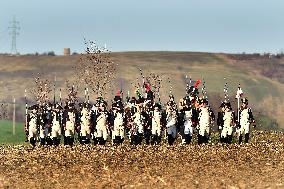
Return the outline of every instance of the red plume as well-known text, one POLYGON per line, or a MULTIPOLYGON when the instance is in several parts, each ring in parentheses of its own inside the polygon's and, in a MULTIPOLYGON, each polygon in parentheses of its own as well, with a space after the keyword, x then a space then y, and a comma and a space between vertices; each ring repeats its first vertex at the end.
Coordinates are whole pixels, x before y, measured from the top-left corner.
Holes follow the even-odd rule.
POLYGON ((145 87, 147 92, 151 90, 151 87, 149 83, 145 83, 145 87))
POLYGON ((116 95, 116 96, 120 96, 121 92, 119 88, 116 95))
POLYGON ((195 84, 194 83, 194 88, 197 88, 198 86, 201 82, 201 80, 197 80, 195 84))

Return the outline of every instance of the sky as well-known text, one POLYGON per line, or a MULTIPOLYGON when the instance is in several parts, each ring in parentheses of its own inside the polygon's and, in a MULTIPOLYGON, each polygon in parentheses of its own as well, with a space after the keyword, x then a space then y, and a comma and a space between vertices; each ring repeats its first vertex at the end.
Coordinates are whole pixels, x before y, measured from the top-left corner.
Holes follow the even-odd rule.
POLYGON ((20 29, 17 38, 17 49, 22 54, 29 53, 55 51, 56 54, 63 54, 63 48, 67 47, 71 48, 71 52, 83 53, 86 46, 83 38, 96 42, 102 46, 106 45, 112 51, 196 51, 200 52, 251 53, 261 53, 265 52, 276 53, 284 51, 284 0, 142 0, 35 0, 0 0, 0 53, 11 52, 11 38, 9 28, 14 15, 19 22, 20 29))

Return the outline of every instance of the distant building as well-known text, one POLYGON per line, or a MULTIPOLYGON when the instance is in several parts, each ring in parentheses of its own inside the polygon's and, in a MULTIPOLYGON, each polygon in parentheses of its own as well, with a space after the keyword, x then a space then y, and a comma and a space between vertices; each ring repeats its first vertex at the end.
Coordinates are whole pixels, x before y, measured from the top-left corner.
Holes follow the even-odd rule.
POLYGON ((70 49, 71 48, 64 48, 64 56, 69 56, 71 54, 70 49))

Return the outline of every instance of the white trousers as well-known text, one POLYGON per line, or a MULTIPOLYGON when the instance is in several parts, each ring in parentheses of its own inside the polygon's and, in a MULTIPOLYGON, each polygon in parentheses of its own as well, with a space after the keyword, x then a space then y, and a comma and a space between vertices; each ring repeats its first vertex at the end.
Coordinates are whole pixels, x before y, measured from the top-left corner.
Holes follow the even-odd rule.
POLYGON ((91 129, 90 131, 90 126, 89 126, 82 124, 81 126, 80 135, 84 137, 90 137, 91 129))
POLYGON ((74 122, 68 121, 66 123, 65 134, 66 138, 67 136, 72 137, 73 137, 75 133, 75 127, 74 122))
POLYGON ((107 129, 106 125, 97 125, 97 131, 95 135, 97 138, 103 137, 104 141, 105 139, 106 141, 108 136, 107 129))
POLYGON ((152 135, 156 135, 161 136, 161 126, 155 123, 153 123, 152 126, 152 135))
POLYGON ((60 125, 58 121, 54 121, 53 124, 51 134, 52 138, 59 137, 61 136, 61 130, 60 125))
POLYGON ((239 130, 239 134, 245 134, 249 133, 249 128, 250 130, 249 126, 250 128, 250 123, 248 122, 241 122, 241 124, 240 122, 241 126, 239 130))
POLYGON ((188 135, 188 133, 191 137, 193 134, 193 129, 191 121, 185 121, 184 126, 184 134, 188 135))
POLYGON ((123 125, 114 125, 113 131, 112 134, 112 139, 115 139, 115 136, 121 136, 119 137, 124 138, 124 134, 125 134, 123 125))
POLYGON ((29 129, 28 132, 29 130, 28 140, 30 140, 32 138, 36 138, 37 136, 37 128, 36 124, 34 124, 30 123, 29 125, 29 129))
POLYGON ((204 136, 209 136, 210 128, 210 127, 209 123, 200 123, 199 128, 199 135, 204 136))
POLYGON ((226 137, 229 135, 232 135, 233 131, 233 127, 231 126, 224 126, 221 133, 221 137, 225 138, 226 137))
POLYGON ((168 127, 167 126, 167 131, 168 135, 172 135, 173 138, 176 138, 177 130, 175 125, 173 125, 168 127))

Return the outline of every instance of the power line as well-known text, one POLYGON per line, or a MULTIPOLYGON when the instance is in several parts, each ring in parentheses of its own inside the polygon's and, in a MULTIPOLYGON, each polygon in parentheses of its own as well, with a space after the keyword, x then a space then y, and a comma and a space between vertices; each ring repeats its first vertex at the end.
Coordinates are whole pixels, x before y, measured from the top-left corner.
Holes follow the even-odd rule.
POLYGON ((8 28, 11 30, 10 34, 12 37, 12 43, 11 50, 11 54, 15 54, 19 53, 17 51, 17 47, 16 43, 17 41, 17 37, 19 34, 18 30, 19 31, 20 30, 19 23, 20 22, 16 21, 16 17, 14 16, 12 21, 10 22, 11 26, 8 28))

